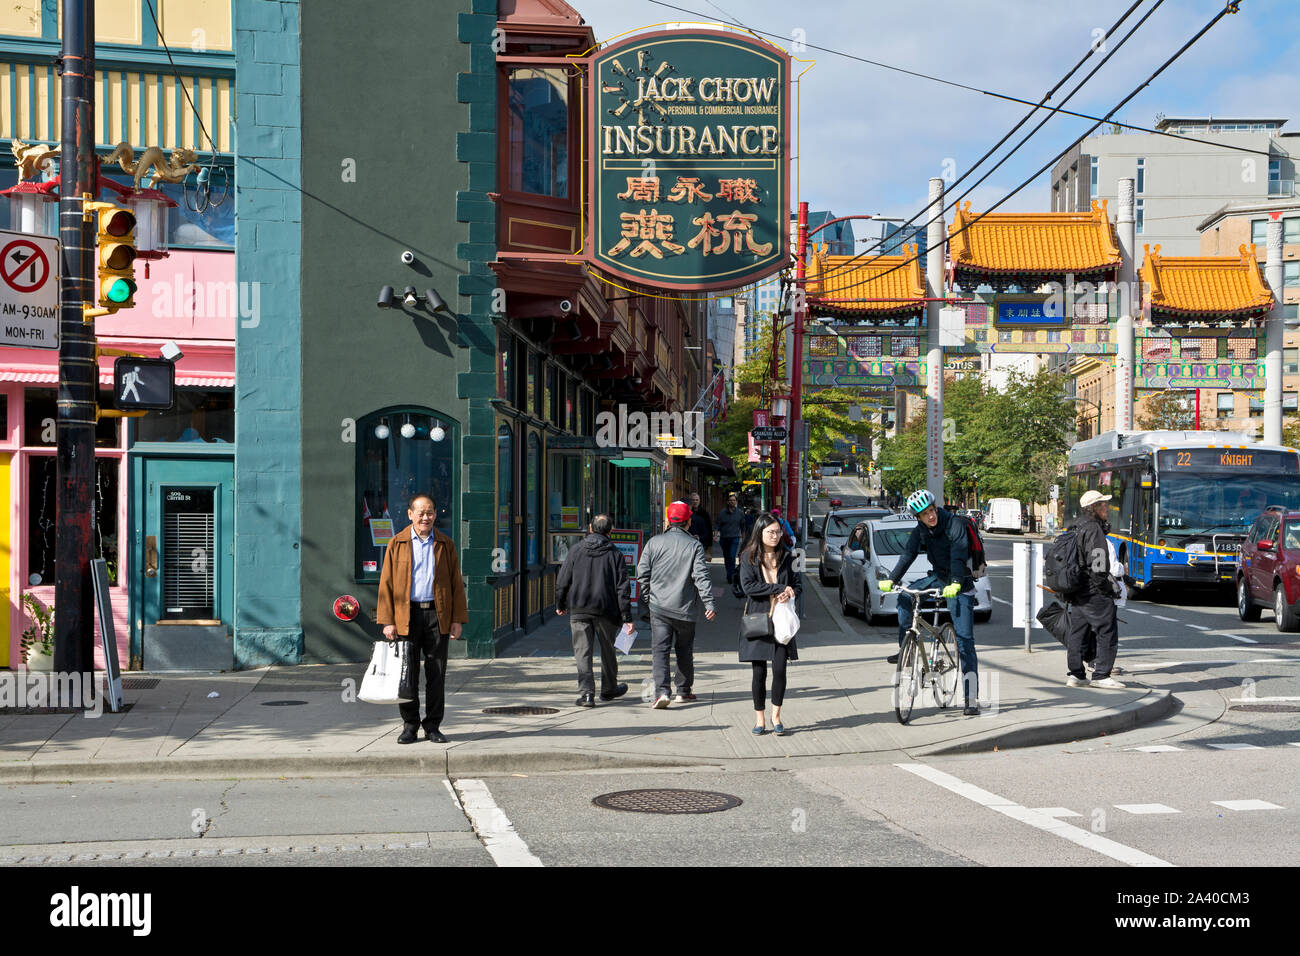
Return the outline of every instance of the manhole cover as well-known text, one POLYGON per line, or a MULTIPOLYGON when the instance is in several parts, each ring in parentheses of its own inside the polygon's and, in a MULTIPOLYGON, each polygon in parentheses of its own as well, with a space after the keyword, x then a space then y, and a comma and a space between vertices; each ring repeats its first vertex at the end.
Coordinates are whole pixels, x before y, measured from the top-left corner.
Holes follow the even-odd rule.
POLYGON ((596 806, 619 811, 665 814, 700 814, 727 810, 741 805, 743 801, 738 797, 718 792, 678 789, 641 789, 615 792, 598 796, 592 800, 596 806))
POLYGON ((262 703, 262 706, 289 706, 304 705, 308 703, 307 701, 299 700, 275 700, 273 701, 267 701, 262 703))
POLYGON ((134 690, 155 689, 159 684, 161 679, 154 677, 126 677, 122 679, 122 688, 125 690, 134 690))
POLYGON ((482 712, 486 714, 521 716, 540 716, 560 713, 557 708, 534 706, 517 705, 513 706, 506 706, 485 708, 482 712))
POLYGON ((1249 712, 1272 713, 1300 713, 1300 705, 1275 703, 1261 703, 1259 704, 1243 704, 1230 706, 1228 710, 1249 712))

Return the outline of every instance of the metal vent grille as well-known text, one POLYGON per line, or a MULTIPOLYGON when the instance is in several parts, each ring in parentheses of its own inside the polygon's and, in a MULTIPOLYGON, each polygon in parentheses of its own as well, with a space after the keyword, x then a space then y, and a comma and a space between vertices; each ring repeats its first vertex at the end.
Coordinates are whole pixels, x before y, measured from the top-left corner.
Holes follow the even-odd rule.
POLYGON ((214 557, 213 551, 214 529, 214 517, 212 513, 173 513, 164 514, 164 614, 191 617, 211 618, 213 609, 214 557))

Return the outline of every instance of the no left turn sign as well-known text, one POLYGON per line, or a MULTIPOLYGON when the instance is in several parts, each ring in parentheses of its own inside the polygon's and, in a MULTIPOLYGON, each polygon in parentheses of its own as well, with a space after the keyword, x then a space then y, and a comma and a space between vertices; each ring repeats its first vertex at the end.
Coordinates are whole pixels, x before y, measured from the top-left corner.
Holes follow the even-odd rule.
POLYGON ((43 250, 30 240, 20 239, 9 242, 0 252, 0 279, 13 290, 20 293, 30 293, 39 291, 50 276, 49 262, 43 250))

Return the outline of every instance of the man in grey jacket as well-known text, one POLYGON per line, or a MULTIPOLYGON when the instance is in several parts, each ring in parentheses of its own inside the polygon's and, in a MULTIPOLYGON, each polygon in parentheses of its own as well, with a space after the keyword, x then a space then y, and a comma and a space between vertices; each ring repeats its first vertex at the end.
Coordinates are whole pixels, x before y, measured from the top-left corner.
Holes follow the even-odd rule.
POLYGON ((670 702, 669 654, 675 650, 677 665, 677 702, 693 701, 693 647, 696 618, 702 600, 707 621, 715 617, 713 596, 702 544, 688 532, 692 513, 689 505, 678 500, 667 508, 669 529, 649 540, 642 553, 637 572, 640 594, 649 607, 652 637, 653 673, 656 687, 652 708, 665 709, 670 702))

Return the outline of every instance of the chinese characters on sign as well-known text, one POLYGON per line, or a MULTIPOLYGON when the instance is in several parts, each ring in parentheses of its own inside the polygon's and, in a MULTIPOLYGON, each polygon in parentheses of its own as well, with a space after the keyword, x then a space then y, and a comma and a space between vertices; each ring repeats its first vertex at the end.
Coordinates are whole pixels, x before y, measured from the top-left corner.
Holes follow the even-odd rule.
POLYGON ((772 274, 787 264, 786 220, 788 215, 789 57, 763 41, 712 30, 688 30, 637 36, 607 48, 594 59, 591 72, 592 214, 591 256, 594 263, 615 274, 665 288, 700 289, 735 287, 772 274))

